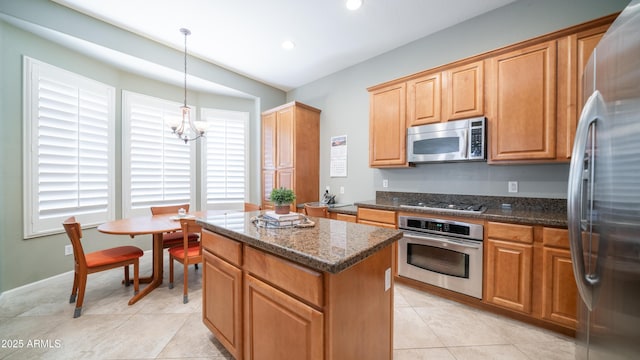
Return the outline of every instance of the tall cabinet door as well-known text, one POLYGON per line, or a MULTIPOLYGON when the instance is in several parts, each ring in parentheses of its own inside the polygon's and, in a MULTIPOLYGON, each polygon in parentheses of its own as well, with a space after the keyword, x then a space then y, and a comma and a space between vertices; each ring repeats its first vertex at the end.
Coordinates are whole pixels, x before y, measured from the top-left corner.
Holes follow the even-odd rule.
POLYGON ((380 89, 370 93, 370 142, 369 146, 371 167, 398 166, 407 166, 406 157, 406 106, 405 101, 406 83, 399 84, 380 89))
POLYGON ((491 161, 535 160, 556 159, 556 41, 550 41, 504 54, 489 59, 488 79, 490 102, 490 127, 491 161))
POLYGON ((263 169, 276 169, 276 147, 277 143, 276 132, 276 112, 262 116, 262 163, 261 165, 263 169))
POLYGON ((281 110, 277 112, 277 124, 276 128, 277 148, 277 168, 292 168, 295 166, 294 161, 294 134, 295 108, 290 107, 281 110))

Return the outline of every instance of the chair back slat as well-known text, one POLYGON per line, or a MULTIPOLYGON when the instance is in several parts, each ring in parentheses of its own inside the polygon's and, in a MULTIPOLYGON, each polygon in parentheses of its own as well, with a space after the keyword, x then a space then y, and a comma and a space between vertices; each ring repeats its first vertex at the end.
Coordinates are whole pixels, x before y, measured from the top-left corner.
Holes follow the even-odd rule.
MULTIPOLYGON (((189 247, 189 233, 201 233, 201 226, 196 223, 195 219, 180 219, 181 227, 183 235, 183 246, 185 250, 189 247)), ((201 246, 200 251, 201 253, 201 246)))
POLYGON ((63 222, 63 225, 68 236, 71 242, 73 249, 74 259, 77 264, 83 267, 87 266, 84 252, 81 241, 82 235, 82 230, 80 224, 77 222, 75 217, 70 217, 63 222))
POLYGON ((310 216, 319 217, 328 217, 328 207, 326 206, 313 206, 306 204, 305 203, 304 207, 306 215, 310 216))
POLYGON ((154 206, 150 207, 150 212, 151 210, 152 215, 169 214, 177 214, 179 209, 183 208, 186 212, 190 212, 189 211, 190 204, 181 204, 180 205, 158 206, 154 206))

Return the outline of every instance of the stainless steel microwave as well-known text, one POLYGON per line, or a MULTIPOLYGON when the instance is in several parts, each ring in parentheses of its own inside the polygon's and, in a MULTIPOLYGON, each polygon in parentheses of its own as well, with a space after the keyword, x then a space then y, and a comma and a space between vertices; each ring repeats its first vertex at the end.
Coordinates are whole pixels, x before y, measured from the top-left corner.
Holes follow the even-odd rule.
POLYGON ((486 119, 482 117, 466 119, 411 127, 407 129, 407 158, 409 163, 443 162, 456 161, 486 161, 486 119))

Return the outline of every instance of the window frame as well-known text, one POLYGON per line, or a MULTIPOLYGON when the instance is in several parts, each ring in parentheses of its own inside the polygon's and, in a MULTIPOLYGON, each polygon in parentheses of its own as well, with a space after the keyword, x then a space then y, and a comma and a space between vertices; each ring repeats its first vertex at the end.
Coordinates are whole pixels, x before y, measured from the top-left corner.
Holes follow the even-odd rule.
MULTIPOLYGON (((239 111, 202 107, 200 113, 200 117, 202 121, 208 121, 207 117, 219 117, 226 118, 227 121, 242 121, 244 126, 244 201, 238 203, 232 202, 228 202, 216 204, 208 204, 207 190, 208 186, 207 181, 207 152, 208 138, 202 145, 200 151, 201 162, 200 160, 201 177, 200 180, 201 184, 200 188, 201 194, 200 199, 200 203, 203 210, 217 210, 221 209, 238 210, 243 210, 244 204, 249 199, 250 187, 250 156, 251 152, 250 133, 250 113, 246 111, 239 111)), ((206 132, 204 137, 210 137, 215 136, 210 127, 208 129, 208 136, 206 132)))
MULTIPOLYGON (((73 72, 46 63, 27 56, 23 56, 23 174, 24 178, 23 197, 23 237, 26 239, 55 234, 64 232, 62 223, 67 217, 74 216, 85 227, 92 227, 104 222, 115 220, 115 156, 116 122, 115 87, 97 81, 73 72), (39 137, 40 121, 39 113, 40 101, 40 74, 72 87, 76 87, 78 92, 89 91, 106 97, 106 135, 106 167, 107 171, 106 180, 106 202, 104 211, 87 211, 87 207, 79 207, 77 211, 58 214, 41 218, 40 213, 39 137)), ((81 146, 76 146, 79 155, 81 146)), ((82 160, 78 157, 78 166, 82 160)), ((80 103, 79 107, 88 105, 80 103)), ((83 180, 77 180, 80 185, 83 180)), ((78 196, 78 200, 83 198, 78 196)))
MULTIPOLYGON (((180 109, 183 104, 176 102, 152 96, 131 91, 122 90, 122 152, 121 156, 122 184, 122 217, 127 218, 138 216, 150 215, 149 207, 153 206, 176 205, 188 202, 190 206, 190 211, 196 211, 196 181, 197 177, 196 173, 198 170, 196 166, 197 162, 196 141, 190 141, 187 145, 174 134, 168 135, 166 131, 164 139, 173 139, 182 146, 188 146, 190 150, 189 165, 190 163, 189 190, 189 199, 184 201, 174 201, 170 200, 155 202, 148 206, 133 208, 131 193, 132 189, 131 174, 131 159, 130 155, 131 151, 131 118, 129 113, 131 102, 137 100, 148 102, 147 104, 154 104, 176 109, 176 113, 180 113, 180 109)), ((172 132, 168 125, 168 119, 163 119, 163 124, 162 128, 169 132, 172 132)), ((195 115, 195 107, 191 106, 191 116, 195 115)))

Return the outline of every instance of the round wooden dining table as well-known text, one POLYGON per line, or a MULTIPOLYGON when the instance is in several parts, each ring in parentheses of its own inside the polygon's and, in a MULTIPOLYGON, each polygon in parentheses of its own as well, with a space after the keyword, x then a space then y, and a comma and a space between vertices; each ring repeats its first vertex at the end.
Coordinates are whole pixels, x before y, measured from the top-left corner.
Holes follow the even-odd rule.
MULTIPOLYGON (((132 238, 138 235, 146 235, 151 234, 153 239, 153 246, 152 250, 153 262, 152 274, 149 278, 140 278, 140 283, 147 283, 149 284, 131 298, 128 304, 130 305, 134 304, 164 282, 163 281, 163 233, 176 231, 181 229, 180 223, 176 218, 176 214, 164 214, 156 215, 140 216, 116 220, 101 224, 96 229, 102 233, 118 235, 128 235, 132 238)), ((230 211, 227 210, 210 210, 206 211, 189 213, 188 216, 194 216, 198 218, 222 214, 230 211)))

